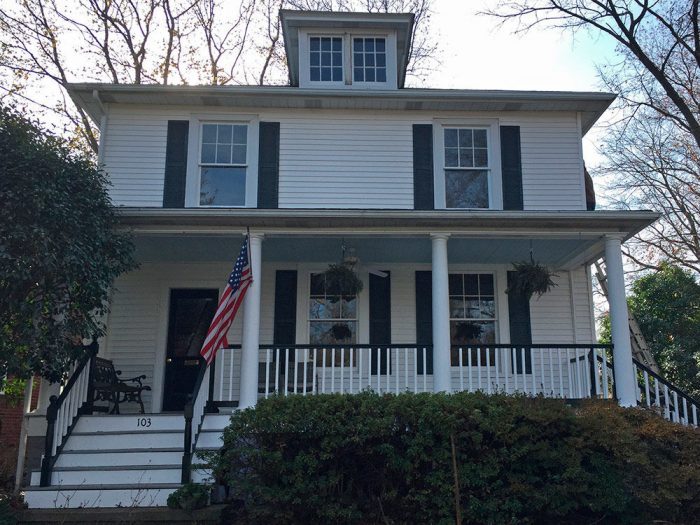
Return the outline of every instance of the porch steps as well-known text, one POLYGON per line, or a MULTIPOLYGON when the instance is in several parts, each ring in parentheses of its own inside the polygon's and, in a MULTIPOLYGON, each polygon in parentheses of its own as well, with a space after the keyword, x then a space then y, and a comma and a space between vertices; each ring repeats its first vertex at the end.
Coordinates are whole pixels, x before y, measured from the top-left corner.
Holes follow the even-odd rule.
POLYGON ((37 471, 32 472, 30 485, 25 492, 25 500, 30 508, 127 507, 165 506, 168 495, 180 486, 184 435, 184 420, 182 415, 146 415, 83 416, 78 421, 73 432, 68 438, 52 469, 50 487, 39 487, 41 472, 37 471))

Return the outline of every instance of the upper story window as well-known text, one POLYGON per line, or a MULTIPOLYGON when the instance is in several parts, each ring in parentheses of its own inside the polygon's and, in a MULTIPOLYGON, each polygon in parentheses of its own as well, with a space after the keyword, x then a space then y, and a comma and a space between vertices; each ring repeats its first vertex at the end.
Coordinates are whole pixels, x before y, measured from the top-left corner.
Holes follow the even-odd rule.
POLYGON ((385 83, 387 79, 386 60, 386 38, 364 37, 353 38, 353 82, 374 82, 385 83))
POLYGON ((444 128, 444 167, 446 208, 490 208, 490 177, 489 132, 488 128, 459 127, 459 128, 444 128))
POLYGON ((246 201, 246 183, 248 167, 248 124, 218 123, 202 123, 201 128, 201 144, 199 161, 200 189, 199 205, 204 206, 244 206, 246 201))
POLYGON ((343 38, 339 36, 322 36, 318 37, 310 37, 310 63, 309 76, 311 82, 341 82, 344 80, 343 71, 343 38))

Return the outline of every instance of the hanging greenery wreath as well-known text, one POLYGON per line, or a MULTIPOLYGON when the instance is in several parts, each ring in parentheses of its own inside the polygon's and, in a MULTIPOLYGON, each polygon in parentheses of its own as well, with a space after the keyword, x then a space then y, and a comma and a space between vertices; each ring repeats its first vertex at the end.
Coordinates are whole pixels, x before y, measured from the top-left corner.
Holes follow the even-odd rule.
POLYGON ((327 270, 324 272, 325 280, 326 293, 330 295, 335 295, 356 296, 363 290, 363 283, 354 270, 353 265, 348 263, 341 263, 339 264, 330 264, 327 270))
POLYGON ((535 294, 539 297, 548 292, 557 285, 552 278, 558 276, 546 266, 538 263, 532 259, 529 261, 513 262, 514 274, 510 281, 506 292, 510 295, 520 295, 525 296, 528 300, 535 294))
POLYGON ((337 323, 330 328, 330 332, 333 338, 338 342, 347 341, 352 338, 352 331, 347 323, 337 323))

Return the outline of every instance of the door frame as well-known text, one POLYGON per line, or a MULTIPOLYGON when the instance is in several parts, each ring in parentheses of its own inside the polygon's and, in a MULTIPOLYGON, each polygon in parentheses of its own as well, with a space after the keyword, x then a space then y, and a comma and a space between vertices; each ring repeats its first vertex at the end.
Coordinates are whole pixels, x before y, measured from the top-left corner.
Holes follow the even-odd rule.
POLYGON ((172 289, 217 289, 220 297, 224 287, 221 281, 217 280, 202 280, 198 281, 192 280, 181 281, 168 279, 161 281, 160 286, 159 300, 157 306, 159 315, 158 330, 156 342, 152 398, 152 413, 162 413, 162 403, 164 394, 165 362, 167 350, 168 324, 170 315, 169 308, 170 295, 172 289))

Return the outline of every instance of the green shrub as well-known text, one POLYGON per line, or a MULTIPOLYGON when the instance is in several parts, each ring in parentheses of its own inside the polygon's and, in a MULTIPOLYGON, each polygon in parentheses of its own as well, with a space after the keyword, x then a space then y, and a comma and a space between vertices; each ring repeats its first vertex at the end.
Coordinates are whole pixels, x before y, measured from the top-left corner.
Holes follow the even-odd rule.
POLYGON ((357 395, 289 396, 260 401, 256 408, 235 413, 224 435, 224 447, 220 455, 211 458, 217 479, 226 479, 232 500, 242 509, 236 517, 242 523, 455 523, 453 454, 450 441, 454 438, 463 523, 495 524, 514 523, 646 523, 658 518, 678 523, 693 523, 700 514, 700 435, 698 431, 662 421, 657 415, 640 409, 622 409, 609 402, 591 402, 574 409, 555 399, 461 393, 452 395, 430 394, 379 395, 364 393, 357 395))
POLYGON ((209 502, 210 487, 206 485, 193 483, 187 483, 169 495, 167 499, 167 506, 172 509, 181 509, 189 512, 195 510, 205 507, 209 502))

